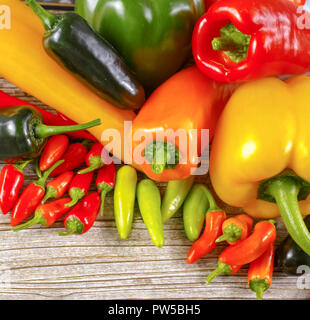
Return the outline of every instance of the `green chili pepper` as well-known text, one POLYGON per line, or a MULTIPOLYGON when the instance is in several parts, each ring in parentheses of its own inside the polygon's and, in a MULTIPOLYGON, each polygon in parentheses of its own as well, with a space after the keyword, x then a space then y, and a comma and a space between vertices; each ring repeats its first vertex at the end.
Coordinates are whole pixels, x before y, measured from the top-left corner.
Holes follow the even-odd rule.
POLYGON ((178 71, 191 55, 191 42, 193 29, 196 22, 205 10, 203 0, 76 0, 75 10, 83 17, 105 38, 118 50, 130 67, 135 73, 140 81, 146 88, 151 89, 156 87, 167 79, 173 74, 178 71))
POLYGON ((17 106, 6 108, 0 110, 0 139, 1 143, 0 152, 0 159, 4 160, 9 158, 28 157, 35 157, 40 154, 45 144, 47 137, 60 134, 87 129, 101 124, 100 119, 84 124, 72 126, 47 126, 43 124, 43 119, 41 113, 33 107, 29 106, 17 106))
POLYGON ((183 207, 183 215, 184 227, 185 233, 188 239, 193 242, 197 240, 199 237, 203 228, 204 223, 205 219, 205 214, 207 213, 209 206, 209 202, 206 196, 206 187, 201 184, 195 184, 192 188, 185 201, 183 207))
POLYGON ((135 200, 136 195, 137 175, 136 171, 133 167, 129 166, 122 166, 118 171, 116 177, 116 181, 114 195, 114 212, 117 229, 121 239, 127 239, 131 231, 134 214, 135 200))
POLYGON ((34 0, 26 0, 27 3, 41 20, 46 31, 44 35, 43 45, 46 51, 54 60, 76 75, 78 79, 103 98, 120 108, 140 109, 145 100, 144 88, 138 82, 123 60, 113 47, 88 24, 86 20, 79 15, 73 12, 69 12, 58 16, 50 13, 43 8, 34 0))
POLYGON ((160 248, 164 246, 164 234, 162 218, 161 213, 161 198, 159 190, 155 183, 149 179, 145 179, 140 181, 137 188, 137 196, 140 212, 146 226, 149 232, 151 238, 154 245, 160 248))
POLYGON ((179 180, 173 180, 168 182, 166 190, 164 196, 162 204, 162 209, 161 207, 163 221, 164 223, 172 217, 181 207, 191 189, 194 182, 194 176, 185 179, 179 180))

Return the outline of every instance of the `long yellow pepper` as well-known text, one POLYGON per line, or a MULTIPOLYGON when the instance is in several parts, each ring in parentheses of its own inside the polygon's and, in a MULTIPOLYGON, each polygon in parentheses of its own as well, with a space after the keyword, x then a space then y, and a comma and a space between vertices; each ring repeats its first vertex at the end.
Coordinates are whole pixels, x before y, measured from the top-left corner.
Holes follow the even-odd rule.
MULTIPOLYGON (((100 98, 59 65, 46 54, 42 44, 44 29, 40 20, 27 5, 19 0, 1 0, 0 5, 8 6, 10 10, 11 28, 7 29, 4 28, 0 30, 0 75, 26 92, 51 107, 57 110, 78 123, 83 123, 100 118, 103 124, 88 130, 100 141, 103 130, 110 129, 118 130, 123 143, 124 121, 132 121, 135 117, 135 113, 131 111, 121 110, 108 103, 100 98)), ((113 150, 116 157, 123 159, 123 155, 121 150, 113 150)), ((109 141, 103 141, 104 144, 109 141)))
POLYGON ((211 181, 216 192, 221 199, 232 206, 243 207, 244 211, 255 217, 265 219, 277 217, 281 215, 289 233, 302 249, 310 255, 310 233, 307 229, 302 218, 302 214, 310 214, 310 114, 310 77, 304 76, 298 76, 284 82, 276 78, 267 78, 244 84, 236 90, 226 106, 218 124, 211 149, 210 172, 211 181))

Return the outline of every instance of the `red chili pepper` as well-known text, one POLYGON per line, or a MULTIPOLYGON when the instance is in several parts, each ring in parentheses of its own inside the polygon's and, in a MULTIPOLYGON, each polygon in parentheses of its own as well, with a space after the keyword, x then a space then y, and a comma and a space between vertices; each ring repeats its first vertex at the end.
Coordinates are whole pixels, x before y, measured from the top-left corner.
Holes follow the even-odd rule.
POLYGON ((274 264, 275 248, 273 242, 264 253, 258 258, 252 262, 250 264, 248 272, 248 282, 249 286, 256 294, 257 299, 260 300, 262 299, 263 293, 265 291, 271 286, 273 273, 274 264))
POLYGON ((105 163, 107 163, 108 157, 108 155, 102 144, 98 142, 93 145, 90 150, 86 156, 85 162, 87 166, 88 167, 78 172, 80 174, 86 173, 97 170, 104 166, 105 163))
MULTIPOLYGON (((40 108, 27 102, 10 95, 0 90, 0 109, 19 105, 29 105, 34 107, 41 113, 44 120, 44 124, 52 126, 64 126, 75 125, 76 123, 57 111, 57 115, 40 108)), ((97 141, 96 138, 84 130, 85 131, 80 131, 69 133, 67 134, 74 138, 89 139, 87 140, 97 141)))
POLYGON ((276 229, 273 220, 267 221, 261 221, 256 224, 252 233, 249 237, 245 239, 240 241, 236 244, 232 246, 227 247, 221 254, 219 258, 221 263, 232 265, 244 265, 249 263, 253 261, 263 254, 274 241, 276 237, 276 229))
POLYGON ((0 208, 3 214, 7 214, 14 206, 16 203, 21 189, 24 183, 24 176, 23 169, 33 160, 29 160, 19 164, 11 165, 7 165, 3 167, 0 173, 0 208))
POLYGON ((42 200, 44 196, 45 192, 45 183, 50 173, 59 165, 64 161, 60 160, 49 169, 35 182, 27 186, 20 196, 13 209, 11 219, 11 225, 16 226, 30 216, 36 209, 42 200))
POLYGON ((193 33, 193 54, 198 68, 209 77, 217 81, 226 82, 245 81, 270 76, 307 73, 310 67, 310 55, 306 54, 310 47, 310 29, 304 27, 297 4, 292 1, 284 0, 273 1, 269 0, 249 0, 245 1, 235 0, 222 0, 213 4, 197 23, 193 33), (228 26, 234 27, 231 29, 222 29, 228 26))
POLYGON ((67 190, 72 179, 74 175, 73 171, 66 171, 54 179, 47 183, 46 187, 46 191, 44 199, 43 198, 42 203, 45 203, 48 199, 52 198, 57 199, 61 198, 65 193, 67 190))
POLYGON ((55 163, 60 160, 61 160, 69 145, 69 138, 65 135, 55 135, 57 136, 52 136, 48 141, 42 153, 40 160, 40 170, 43 171, 47 170, 49 168, 55 163))
POLYGON ((247 238, 250 233, 253 226, 254 221, 253 218, 245 214, 240 214, 225 220, 222 226, 223 235, 219 237, 216 241, 217 243, 225 240, 229 243, 227 244, 233 245, 237 243, 237 242, 246 238, 247 238))
POLYGON ((79 167, 83 164, 88 151, 85 145, 87 145, 87 142, 83 142, 81 143, 74 143, 70 145, 65 153, 62 158, 64 161, 62 165, 61 165, 55 170, 51 173, 51 176, 55 177, 64 172, 68 171, 73 170, 79 167))
POLYGON ((50 202, 46 204, 42 204, 37 207, 35 211, 34 218, 30 220, 25 223, 14 228, 13 227, 13 231, 19 231, 37 224, 40 224, 47 227, 49 227, 50 226, 71 209, 66 206, 66 204, 70 202, 72 200, 69 198, 64 198, 51 202, 50 202))
POLYGON ((70 196, 72 200, 69 204, 66 205, 69 207, 71 207, 77 204, 79 200, 86 196, 90 187, 94 174, 94 171, 83 174, 77 174, 75 175, 70 183, 68 190, 70 196))
POLYGON ((206 215, 205 222, 205 227, 203 233, 198 240, 196 240, 189 250, 187 256, 187 263, 191 264, 207 254, 216 246, 216 240, 222 233, 222 225, 226 218, 225 212, 218 208, 210 192, 205 188, 205 193, 208 199, 210 207, 206 215))
POLYGON ((222 263, 219 258, 218 262, 218 266, 214 271, 210 273, 206 279, 206 283, 208 284, 216 277, 223 274, 234 274, 238 272, 242 267, 242 265, 230 265, 222 263))
POLYGON ((100 207, 101 200, 99 194, 95 192, 88 195, 69 212, 66 216, 64 221, 64 225, 67 231, 57 233, 60 235, 81 234, 88 232, 93 225, 98 215, 100 207))
POLYGON ((104 203, 107 192, 108 194, 115 187, 116 171, 115 166, 113 162, 109 163, 111 164, 107 164, 102 168, 98 171, 96 182, 96 186, 101 196, 101 202, 100 213, 101 217, 103 215, 104 207, 104 203))

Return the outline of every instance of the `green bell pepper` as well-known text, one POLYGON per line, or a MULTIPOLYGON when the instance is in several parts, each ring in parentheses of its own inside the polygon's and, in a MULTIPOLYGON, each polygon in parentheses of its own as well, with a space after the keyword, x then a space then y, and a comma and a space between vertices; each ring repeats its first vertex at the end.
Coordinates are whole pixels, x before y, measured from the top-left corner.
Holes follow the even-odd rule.
POLYGON ((76 0, 76 12, 86 19, 102 36, 112 44, 125 60, 134 73, 135 72, 138 79, 147 89, 151 90, 155 88, 166 80, 173 74, 179 70, 191 55, 191 44, 192 34, 195 23, 204 12, 204 0, 76 0))

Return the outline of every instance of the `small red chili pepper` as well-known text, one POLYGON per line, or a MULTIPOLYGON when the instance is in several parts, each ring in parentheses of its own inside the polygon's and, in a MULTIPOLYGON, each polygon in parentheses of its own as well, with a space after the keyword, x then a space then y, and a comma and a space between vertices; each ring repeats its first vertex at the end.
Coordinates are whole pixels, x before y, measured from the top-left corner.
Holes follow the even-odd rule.
POLYGON ((240 214, 225 220, 222 226, 223 235, 219 237, 216 241, 217 243, 226 240, 228 244, 232 245, 237 243, 237 242, 246 238, 247 238, 250 233, 253 226, 254 221, 253 218, 245 214, 240 214))
POLYGON ((252 262, 250 264, 248 272, 248 282, 250 289, 256 292, 256 296, 258 300, 262 300, 263 292, 265 291, 271 286, 272 282, 273 270, 274 264, 275 248, 273 242, 266 251, 258 258, 252 262))
POLYGON ((218 266, 214 271, 210 273, 206 279, 206 283, 208 284, 216 277, 223 274, 234 274, 238 272, 242 267, 242 265, 230 265, 222 263, 219 258, 218 262, 218 266))
POLYGON ((25 223, 14 228, 13 227, 13 231, 19 231, 37 224, 40 224, 47 227, 49 227, 50 226, 71 209, 66 206, 66 204, 70 202, 72 200, 69 198, 62 198, 46 204, 42 204, 37 207, 35 211, 34 218, 30 220, 25 223))
POLYGON ((103 215, 104 207, 104 203, 107 192, 108 193, 115 187, 116 171, 115 166, 113 162, 109 163, 111 164, 107 164, 102 168, 98 171, 96 182, 96 186, 101 196, 101 202, 100 213, 101 217, 103 215))
POLYGON ((93 145, 90 150, 86 156, 85 161, 87 168, 83 169, 78 172, 80 174, 86 173, 97 170, 104 166, 105 163, 107 163, 108 157, 107 153, 102 144, 98 142, 93 145))
POLYGON ((210 207, 206 215, 205 222, 205 227, 203 233, 198 240, 196 240, 189 250, 187 256, 187 263, 191 264, 207 254, 216 246, 216 240, 222 233, 222 225, 226 218, 225 212, 218 208, 210 192, 205 187, 205 193, 208 199, 210 207))
POLYGON ((95 192, 88 195, 69 212, 66 216, 64 221, 64 225, 67 231, 57 233, 62 236, 73 234, 82 234, 87 232, 93 225, 98 215, 100 207, 101 201, 99 194, 95 192))
POLYGON ((249 237, 245 239, 240 241, 236 244, 228 247, 221 253, 220 257, 220 261, 225 264, 232 265, 244 265, 249 263, 253 261, 263 254, 274 241, 276 237, 276 230, 273 219, 268 221, 261 221, 256 224, 252 233, 249 237))
POLYGON ((65 193, 67 190, 72 179, 74 175, 73 171, 66 171, 54 179, 49 182, 46 186, 46 193, 44 198, 41 203, 45 203, 48 199, 52 198, 57 199, 61 198, 65 193))
POLYGON ((44 171, 48 169, 55 163, 60 160, 61 160, 67 149, 69 144, 69 140, 68 136, 64 135, 55 135, 57 136, 52 136, 48 141, 42 153, 40 160, 40 171, 44 171))
POLYGON ((7 165, 3 167, 0 173, 0 208, 3 214, 7 214, 14 206, 16 203, 21 189, 24 183, 24 176, 23 169, 33 160, 29 160, 19 164, 11 165, 7 165))
POLYGON ((26 187, 19 198, 13 209, 11 219, 11 225, 16 226, 30 216, 36 209, 42 200, 45 194, 45 183, 48 177, 52 171, 59 165, 64 161, 60 160, 49 169, 36 181, 26 187))
POLYGON ((85 197, 89 190, 94 173, 94 171, 83 174, 77 174, 75 175, 70 183, 68 190, 70 196, 72 200, 68 205, 67 203, 67 207, 71 207, 77 204, 78 201, 85 197))
POLYGON ((65 153, 62 158, 64 161, 62 165, 61 165, 55 170, 51 173, 51 176, 55 177, 64 172, 67 171, 73 170, 79 167, 83 164, 88 151, 87 150, 86 145, 87 147, 87 141, 85 141, 81 143, 74 143, 70 145, 65 153))

